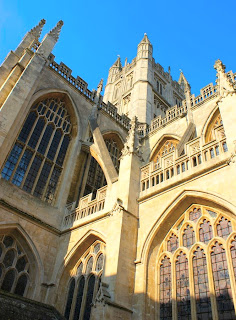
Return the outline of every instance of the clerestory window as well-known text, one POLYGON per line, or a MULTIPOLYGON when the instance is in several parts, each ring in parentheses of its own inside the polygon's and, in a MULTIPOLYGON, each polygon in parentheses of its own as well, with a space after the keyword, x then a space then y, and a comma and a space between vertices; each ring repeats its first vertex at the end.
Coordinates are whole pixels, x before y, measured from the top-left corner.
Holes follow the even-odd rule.
POLYGON ((72 127, 69 114, 68 113, 64 101, 58 98, 49 98, 38 102, 33 105, 10 153, 5 163, 1 173, 2 177, 35 196, 50 203, 53 201, 60 176, 62 172, 65 158, 71 138, 71 131, 72 127))

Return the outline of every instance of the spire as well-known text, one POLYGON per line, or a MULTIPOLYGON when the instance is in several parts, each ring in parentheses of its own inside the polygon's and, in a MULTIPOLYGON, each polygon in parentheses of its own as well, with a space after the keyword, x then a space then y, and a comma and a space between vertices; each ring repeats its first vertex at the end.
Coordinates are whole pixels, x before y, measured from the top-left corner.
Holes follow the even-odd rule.
POLYGON ((49 33, 50 36, 53 37, 54 40, 57 41, 59 37, 61 29, 63 25, 64 24, 62 20, 60 20, 57 24, 49 33))
POLYGON ((180 76, 178 82, 184 91, 184 92, 189 91, 191 94, 191 87, 184 74, 183 73, 183 72, 180 68, 180 76))
POLYGON ((113 63, 112 67, 118 67, 121 71, 122 67, 121 60, 119 54, 118 57, 114 64, 113 63))
POLYGON ((144 32, 144 36, 140 43, 147 43, 151 45, 151 43, 149 39, 148 38, 147 34, 145 33, 144 32))
POLYGON ((152 60, 152 58, 153 48, 151 43, 149 39, 148 38, 147 34, 145 33, 143 38, 139 44, 138 43, 137 59, 141 59, 142 58, 152 60))
POLYGON ((43 26, 45 25, 46 21, 47 20, 43 19, 41 20, 40 20, 39 24, 30 30, 29 33, 32 34, 37 40, 40 36, 42 31, 43 26))

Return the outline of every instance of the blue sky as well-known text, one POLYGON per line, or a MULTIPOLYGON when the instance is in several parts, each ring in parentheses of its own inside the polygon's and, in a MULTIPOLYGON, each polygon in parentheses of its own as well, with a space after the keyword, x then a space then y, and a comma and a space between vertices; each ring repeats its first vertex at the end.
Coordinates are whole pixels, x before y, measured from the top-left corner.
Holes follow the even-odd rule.
POLYGON ((59 64, 61 60, 72 69, 74 77, 78 75, 88 82, 90 89, 95 88, 102 77, 106 80, 109 68, 120 54, 123 64, 126 57, 129 63, 136 56, 137 46, 146 31, 153 46, 155 60, 163 66, 166 71, 170 65, 172 76, 177 81, 179 77, 179 68, 183 71, 192 88, 192 93, 199 94, 199 90, 210 82, 215 82, 215 71, 213 67, 215 60, 220 58, 226 66, 226 70, 232 70, 236 73, 236 64, 235 53, 236 49, 235 22, 236 0, 196 1, 166 0, 132 1, 108 1, 96 0, 86 1, 80 0, 74 1, 53 1, 0 0, 0 61, 2 62, 9 51, 15 49, 25 33, 38 23, 43 17, 47 22, 43 31, 43 35, 51 29, 61 18, 64 22, 60 38, 53 52, 59 64))

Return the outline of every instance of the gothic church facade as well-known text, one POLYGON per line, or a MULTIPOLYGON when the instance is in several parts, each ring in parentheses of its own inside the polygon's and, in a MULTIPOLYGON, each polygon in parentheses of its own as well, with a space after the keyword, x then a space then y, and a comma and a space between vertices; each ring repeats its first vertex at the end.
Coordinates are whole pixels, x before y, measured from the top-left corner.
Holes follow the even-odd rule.
POLYGON ((45 21, 41 20, 39 24, 27 33, 15 51, 11 51, 0 68, 0 284, 1 316, 14 319, 45 319, 92 320, 105 319, 143 320, 186 319, 235 319, 236 295, 236 118, 236 73, 226 71, 220 59, 215 62, 216 84, 211 83, 200 90, 200 96, 192 95, 190 85, 182 72, 178 81, 173 80, 170 69, 166 71, 153 59, 153 47, 146 34, 139 44, 136 58, 122 66, 120 58, 111 66, 104 92, 102 97, 103 80, 99 84, 96 90, 90 91, 86 82, 79 77, 72 76, 72 70, 63 63, 58 64, 52 53, 63 25, 62 20, 39 42, 45 21))

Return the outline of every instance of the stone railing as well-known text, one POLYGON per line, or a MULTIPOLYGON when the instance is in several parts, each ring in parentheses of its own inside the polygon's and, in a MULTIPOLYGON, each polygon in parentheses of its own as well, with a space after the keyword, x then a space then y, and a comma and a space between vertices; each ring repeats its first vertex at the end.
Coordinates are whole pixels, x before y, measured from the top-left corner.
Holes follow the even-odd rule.
MULTIPOLYGON (((162 184, 166 181, 170 182, 175 180, 181 173, 188 172, 191 174, 193 168, 202 166, 209 161, 209 166, 211 160, 227 152, 228 151, 225 137, 219 141, 214 140, 202 146, 201 145, 201 138, 199 137, 189 142, 185 145, 186 149, 186 154, 178 158, 176 157, 177 153, 175 150, 162 157, 160 162, 158 163, 151 162, 141 168, 141 194, 156 186, 161 188, 162 184)), ((178 181, 179 184, 179 178, 178 181)))
POLYGON ((214 87, 212 83, 210 83, 210 84, 206 86, 200 90, 200 96, 199 94, 196 98, 194 94, 192 95, 191 96, 191 105, 192 107, 198 105, 200 103, 201 103, 207 99, 211 98, 211 99, 217 96, 218 95, 217 88, 218 88, 216 84, 214 87))
POLYGON ((31 45, 29 49, 35 53, 38 49, 41 43, 39 41, 35 40, 31 45))
POLYGON ((140 123, 138 126, 138 130, 140 137, 143 137, 153 131, 157 129, 162 127, 172 120, 176 118, 186 114, 187 110, 187 108, 186 104, 178 108, 178 106, 177 105, 166 111, 166 117, 162 118, 161 115, 157 117, 151 121, 151 125, 149 126, 145 123, 140 123))
MULTIPOLYGON (((64 63, 57 64, 54 60, 55 56, 51 54, 50 53, 49 60, 49 68, 50 68, 55 71, 68 82, 73 86, 81 93, 91 100, 93 103, 96 95, 96 90, 91 91, 87 88, 88 84, 81 78, 78 75, 77 78, 76 78, 71 75, 72 71, 71 69, 67 67, 64 63)), ((126 129, 126 130, 130 128, 130 120, 126 115, 122 114, 122 115, 118 114, 117 108, 115 106, 108 102, 107 104, 103 102, 102 103, 102 99, 99 99, 98 107, 105 111, 108 114, 117 122, 126 129)))
POLYGON ((65 217, 63 223, 64 226, 71 226, 74 222, 78 220, 89 216, 104 209, 105 200, 106 196, 107 186, 105 186, 97 190, 96 198, 92 201, 92 194, 89 194, 81 198, 80 199, 79 204, 77 208, 75 208, 75 203, 72 203, 66 206, 65 211, 65 217))
POLYGON ((102 101, 99 105, 99 107, 112 117, 114 119, 125 128, 129 130, 130 126, 130 118, 129 118, 124 114, 120 115, 118 112, 117 107, 116 107, 110 103, 109 102, 106 104, 103 102, 102 101))

